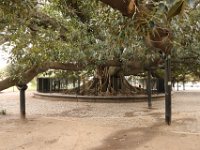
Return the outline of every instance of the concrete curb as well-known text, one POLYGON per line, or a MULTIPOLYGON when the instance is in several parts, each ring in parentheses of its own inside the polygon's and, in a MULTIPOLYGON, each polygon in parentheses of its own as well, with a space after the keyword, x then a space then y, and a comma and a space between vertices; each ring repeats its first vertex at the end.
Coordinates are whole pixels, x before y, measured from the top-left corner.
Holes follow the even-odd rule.
MULTIPOLYGON (((59 93, 45 93, 35 92, 33 93, 34 97, 38 98, 42 98, 50 100, 58 100, 67 101, 84 102, 98 102, 109 103, 132 102, 143 102, 147 101, 147 95, 143 95, 127 96, 90 96, 74 95, 70 95, 59 93)), ((152 97, 152 101, 160 100, 164 100, 165 94, 161 93, 163 94, 153 94, 152 97)))

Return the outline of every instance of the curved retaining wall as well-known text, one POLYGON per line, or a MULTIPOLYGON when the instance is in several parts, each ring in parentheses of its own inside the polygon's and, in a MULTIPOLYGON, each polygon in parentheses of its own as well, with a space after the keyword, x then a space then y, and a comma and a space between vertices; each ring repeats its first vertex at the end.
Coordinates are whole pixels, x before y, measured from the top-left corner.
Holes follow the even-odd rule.
MULTIPOLYGON (((147 95, 143 95, 127 96, 90 96, 74 95, 70 95, 59 93, 46 93, 34 92, 34 97, 39 98, 43 98, 51 100, 57 100, 68 101, 85 102, 112 102, 113 103, 118 102, 116 103, 125 102, 142 102, 147 101, 147 95)), ((153 94, 152 97, 152 101, 159 100, 164 100, 165 94, 153 94)))

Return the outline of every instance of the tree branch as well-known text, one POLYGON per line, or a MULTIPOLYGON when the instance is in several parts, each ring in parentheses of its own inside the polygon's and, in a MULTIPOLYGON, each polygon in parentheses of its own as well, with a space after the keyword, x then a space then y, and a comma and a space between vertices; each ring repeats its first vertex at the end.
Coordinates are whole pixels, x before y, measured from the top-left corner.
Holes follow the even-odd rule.
MULTIPOLYGON (((76 63, 68 63, 50 62, 46 62, 41 65, 37 65, 33 66, 29 69, 26 70, 28 71, 25 71, 19 76, 15 78, 11 77, 8 77, 0 81, 0 91, 1 91, 10 87, 21 84, 26 84, 29 82, 40 73, 48 71, 49 69, 62 70, 75 71, 79 71, 85 69, 88 64, 76 63)), ((107 67, 122 67, 123 64, 124 71, 124 75, 135 75, 139 73, 144 72, 145 67, 142 62, 136 61, 130 61, 124 64, 121 63, 121 62, 114 60, 107 60, 100 64, 99 65, 107 67)), ((94 64, 89 63, 89 65, 98 65, 94 63, 94 64)))
POLYGON ((99 0, 102 2, 110 6, 114 9, 119 10, 124 16, 128 16, 129 17, 133 15, 137 8, 138 2, 137 4, 137 0, 99 0))
POLYGON ((17 77, 15 78, 11 77, 7 77, 7 78, 1 81, 0 82, 0 91, 1 91, 10 87, 13 86, 20 84, 27 84, 29 82, 36 76, 40 73, 44 72, 50 69, 57 69, 72 71, 77 71, 82 70, 85 66, 80 64, 68 63, 50 62, 46 62, 39 66, 38 65, 34 66, 23 73, 22 73, 21 77, 17 77))

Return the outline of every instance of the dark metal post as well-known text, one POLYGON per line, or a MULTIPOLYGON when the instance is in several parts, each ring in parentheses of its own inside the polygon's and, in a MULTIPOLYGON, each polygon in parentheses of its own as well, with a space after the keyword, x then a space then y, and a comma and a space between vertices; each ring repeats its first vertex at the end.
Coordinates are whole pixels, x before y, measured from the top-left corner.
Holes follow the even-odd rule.
POLYGON ((68 88, 68 77, 65 81, 66 87, 67 90, 68 88))
POLYGON ((185 81, 183 81, 183 90, 185 90, 185 81))
POLYGON ((75 83, 76 85, 75 81, 76 82, 74 78, 73 81, 73 87, 74 89, 76 87, 75 83))
POLYGON ((166 54, 165 63, 165 120, 168 125, 172 124, 171 123, 171 56, 169 53, 167 56, 166 54))
POLYGON ((147 87, 148 101, 148 108, 151 108, 152 106, 152 102, 151 104, 152 99, 151 94, 152 94, 151 87, 151 70, 148 70, 148 76, 147 83, 147 87))
POLYGON ((79 75, 78 78, 78 82, 77 93, 80 94, 80 89, 81 79, 79 75))
POLYGON ((178 82, 177 80, 177 91, 179 91, 179 87, 178 82))
POLYGON ((25 119, 26 118, 26 114, 25 99, 25 90, 26 90, 28 86, 26 84, 24 85, 17 85, 17 87, 20 92, 20 114, 22 119, 25 119))

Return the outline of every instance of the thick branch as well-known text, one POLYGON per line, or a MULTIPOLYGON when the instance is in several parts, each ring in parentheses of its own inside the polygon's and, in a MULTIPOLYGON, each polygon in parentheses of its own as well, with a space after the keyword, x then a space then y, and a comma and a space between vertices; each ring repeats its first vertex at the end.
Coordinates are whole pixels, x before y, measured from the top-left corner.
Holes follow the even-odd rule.
POLYGON ((125 16, 132 16, 135 11, 136 11, 137 5, 137 0, 99 0, 102 2, 110 6, 114 9, 118 10, 125 16))
POLYGON ((18 78, 13 79, 13 77, 8 77, 0 82, 0 91, 1 91, 10 87, 13 86, 20 84, 27 84, 29 82, 36 76, 40 73, 44 72, 50 69, 57 69, 73 71, 77 71, 83 69, 84 67, 83 65, 71 63, 67 63, 51 62, 46 62, 39 66, 34 66, 23 73, 22 73, 21 77, 16 77, 18 78))
MULTIPOLYGON (((1 91, 10 87, 13 86, 20 84, 26 84, 31 81, 34 77, 43 72, 45 72, 49 70, 50 69, 60 70, 77 71, 83 70, 87 65, 85 64, 86 65, 79 63, 68 63, 50 62, 46 62, 39 66, 34 66, 23 73, 18 77, 14 79, 12 78, 14 77, 8 77, 0 82, 0 91, 1 91)), ((123 66, 124 71, 124 75, 134 75, 139 73, 144 72, 145 67, 143 63, 139 61, 130 61, 124 64, 121 63, 114 60, 108 60, 101 64, 99 64, 100 65, 109 67, 113 66, 114 67, 121 67, 123 66)), ((93 64, 94 65, 98 65, 97 64, 93 64)), ((90 63, 91 66, 92 64, 90 63)))

